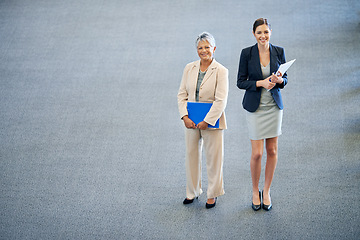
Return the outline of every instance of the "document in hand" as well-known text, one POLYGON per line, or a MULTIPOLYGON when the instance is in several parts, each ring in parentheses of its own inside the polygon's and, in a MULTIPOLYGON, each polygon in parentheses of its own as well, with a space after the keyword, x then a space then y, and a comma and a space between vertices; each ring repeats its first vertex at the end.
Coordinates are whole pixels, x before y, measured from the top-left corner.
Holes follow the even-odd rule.
MULTIPOLYGON (((209 111, 212 105, 212 103, 194 102, 187 102, 188 117, 197 125, 198 123, 202 122, 209 111)), ((218 119, 215 125, 216 126, 213 126, 209 124, 208 127, 211 128, 219 128, 219 121, 218 119)))
POLYGON ((295 61, 297 59, 294 59, 292 60, 280 65, 279 69, 277 70, 276 75, 278 75, 278 73, 282 73, 281 74, 282 77, 285 73, 295 61))

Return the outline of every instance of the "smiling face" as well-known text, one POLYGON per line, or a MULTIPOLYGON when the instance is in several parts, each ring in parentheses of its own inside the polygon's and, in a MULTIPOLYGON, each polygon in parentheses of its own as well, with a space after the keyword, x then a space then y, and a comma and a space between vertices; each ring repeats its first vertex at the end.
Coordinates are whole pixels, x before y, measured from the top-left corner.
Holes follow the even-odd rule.
POLYGON ((200 41, 198 44, 197 49, 198 55, 202 61, 210 61, 214 58, 213 57, 216 47, 212 47, 208 41, 200 41))
POLYGON ((263 25, 259 25, 255 30, 255 32, 253 32, 254 36, 256 39, 258 44, 265 47, 269 45, 270 38, 271 34, 271 30, 269 28, 266 24, 261 24, 263 25))

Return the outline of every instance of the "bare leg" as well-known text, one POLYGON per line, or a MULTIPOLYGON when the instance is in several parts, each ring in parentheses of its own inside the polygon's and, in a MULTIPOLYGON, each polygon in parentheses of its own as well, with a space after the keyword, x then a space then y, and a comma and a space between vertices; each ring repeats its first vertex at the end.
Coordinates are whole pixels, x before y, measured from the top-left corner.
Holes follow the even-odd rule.
POLYGON ((273 178, 277 163, 278 157, 278 137, 273 137, 275 138, 266 139, 266 147, 267 157, 265 171, 265 180, 263 194, 263 203, 266 205, 270 205, 271 201, 270 196, 270 189, 273 178))
POLYGON ((263 153, 264 145, 264 140, 251 140, 252 150, 250 165, 252 179, 253 193, 253 204, 258 205, 260 205, 261 202, 259 198, 259 182, 261 171, 261 161, 263 153))

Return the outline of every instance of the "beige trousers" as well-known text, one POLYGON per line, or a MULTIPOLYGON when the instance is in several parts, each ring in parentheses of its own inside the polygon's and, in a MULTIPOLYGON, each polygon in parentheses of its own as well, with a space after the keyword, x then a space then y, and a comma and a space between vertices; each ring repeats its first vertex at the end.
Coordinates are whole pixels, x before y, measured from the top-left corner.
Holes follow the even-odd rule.
POLYGON ((204 145, 208 181, 207 198, 214 198, 224 194, 223 173, 223 158, 224 154, 223 149, 223 130, 215 129, 217 130, 211 129, 204 130, 196 129, 185 129, 186 151, 186 158, 185 162, 186 170, 186 196, 189 200, 199 196, 203 192, 201 186, 201 171, 202 149, 204 145))

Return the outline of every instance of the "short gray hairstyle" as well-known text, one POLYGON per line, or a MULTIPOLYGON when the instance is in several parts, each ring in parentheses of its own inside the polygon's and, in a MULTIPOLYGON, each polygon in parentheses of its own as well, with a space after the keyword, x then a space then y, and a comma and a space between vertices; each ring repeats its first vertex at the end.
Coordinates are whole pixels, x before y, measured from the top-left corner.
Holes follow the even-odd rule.
POLYGON ((207 32, 204 32, 202 33, 197 37, 196 42, 196 49, 200 41, 208 41, 208 42, 212 47, 216 47, 216 44, 215 39, 211 34, 207 32))

